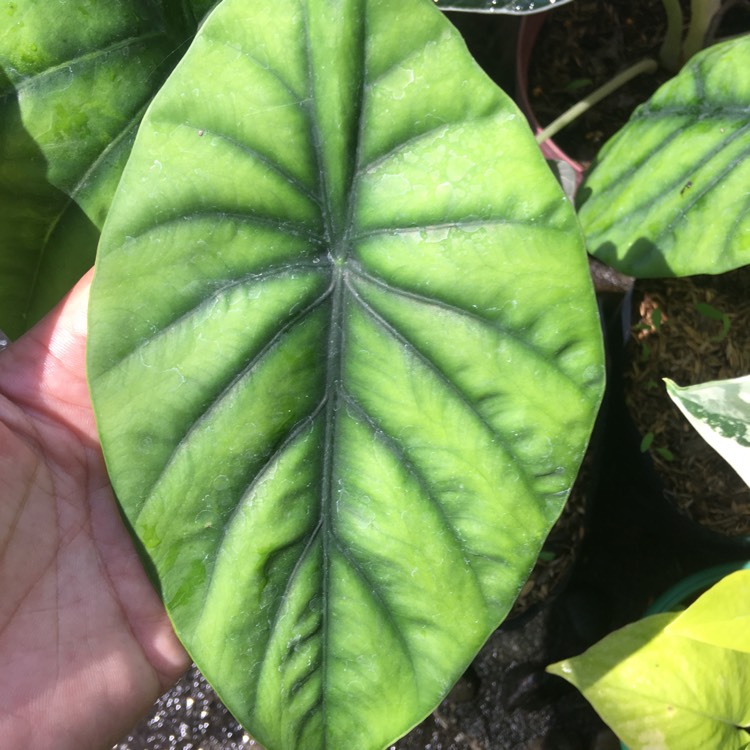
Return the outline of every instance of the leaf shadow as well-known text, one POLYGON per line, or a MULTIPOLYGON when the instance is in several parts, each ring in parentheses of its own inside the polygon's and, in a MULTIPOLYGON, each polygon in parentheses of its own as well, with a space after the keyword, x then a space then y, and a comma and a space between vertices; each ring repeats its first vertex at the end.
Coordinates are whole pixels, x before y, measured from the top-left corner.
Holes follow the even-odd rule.
POLYGON ((75 201, 51 182, 49 164, 39 144, 26 127, 19 100, 20 92, 4 68, 10 63, 0 63, 0 327, 11 339, 15 339, 37 322, 62 298, 93 263, 100 231, 75 201))

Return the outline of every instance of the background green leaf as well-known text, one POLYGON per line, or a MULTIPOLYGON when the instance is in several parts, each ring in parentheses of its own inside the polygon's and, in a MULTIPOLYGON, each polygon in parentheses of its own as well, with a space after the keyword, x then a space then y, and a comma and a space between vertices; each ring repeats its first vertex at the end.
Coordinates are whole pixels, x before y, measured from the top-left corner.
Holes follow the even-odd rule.
POLYGON ((467 11, 483 13, 496 13, 518 15, 541 12, 545 10, 563 5, 572 0, 433 0, 442 10, 453 11, 467 11))
POLYGON ((671 634, 690 638, 724 648, 750 653, 750 570, 741 570, 726 576, 704 593, 671 623, 666 630, 671 634))
POLYGON ((662 86, 647 103, 638 108, 624 128, 607 143, 579 193, 579 213, 589 251, 604 262, 625 273, 639 277, 661 277, 711 273, 718 274, 750 263, 750 201, 747 188, 750 176, 750 35, 712 47, 693 57, 676 77, 662 86))
POLYGON ((670 613, 648 617, 612 633, 583 654, 550 666, 547 670, 562 677, 579 689, 603 719, 631 750, 684 750, 688 748, 720 748, 724 750, 744 750, 750 741, 750 708, 746 697, 750 694, 750 654, 722 648, 669 633, 670 623, 677 615, 670 613))
POLYGON ((750 375, 739 378, 707 382, 692 386, 680 387, 670 380, 665 378, 667 393, 691 424, 711 447, 715 449, 737 472, 750 487, 750 375))
POLYGON ((103 5, 92 0, 16 0, 0 4, 0 327, 14 339, 46 313, 93 263, 101 227, 146 105, 179 58, 209 4, 203 0, 179 3, 144 0, 112 0, 103 5))
POLYGON ((101 437, 114 486, 182 640, 231 710, 268 748, 381 748, 416 724, 438 703, 512 605, 575 478, 603 388, 601 335, 582 241, 572 212, 546 166, 522 115, 473 62, 460 37, 430 0, 225 0, 209 18, 144 119, 104 231, 90 307, 89 374, 101 437))

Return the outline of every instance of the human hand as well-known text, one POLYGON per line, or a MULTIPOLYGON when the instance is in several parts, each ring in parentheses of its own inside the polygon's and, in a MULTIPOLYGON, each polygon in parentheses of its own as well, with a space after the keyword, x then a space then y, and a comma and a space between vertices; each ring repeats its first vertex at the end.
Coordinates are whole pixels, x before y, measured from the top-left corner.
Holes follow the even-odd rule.
POLYGON ((86 312, 92 273, 88 273, 60 305, 30 332, 0 353, 0 739, 4 750, 103 750, 120 739, 189 665, 189 659, 176 638, 164 610, 145 573, 119 515, 101 454, 85 377, 86 312))

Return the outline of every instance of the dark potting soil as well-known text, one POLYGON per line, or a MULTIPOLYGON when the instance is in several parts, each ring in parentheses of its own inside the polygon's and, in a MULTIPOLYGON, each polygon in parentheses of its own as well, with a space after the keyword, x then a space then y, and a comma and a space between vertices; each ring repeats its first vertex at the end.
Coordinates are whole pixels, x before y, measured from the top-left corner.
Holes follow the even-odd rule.
POLYGON ((665 487, 667 498, 686 516, 720 534, 731 536, 750 536, 750 490, 738 475, 700 436, 671 401, 661 379, 667 376, 682 386, 743 376, 750 371, 750 266, 718 276, 699 276, 683 279, 641 280, 636 283, 626 383, 626 398, 637 427, 650 443, 648 449, 665 487))
MULTIPOLYGON (((528 97, 537 120, 544 127, 586 96, 630 66, 646 58, 657 58, 666 27, 666 19, 662 0, 639 0, 635 3, 618 0, 576 0, 547 13, 535 45, 528 74, 529 86, 528 97)), ((621 128, 637 106, 645 101, 671 75, 662 70, 652 74, 642 74, 609 96, 555 136, 555 141, 572 159, 585 164, 591 161, 605 141, 621 128)), ((681 2, 686 10, 690 2, 681 2)))
POLYGON ((112 750, 244 750, 252 748, 262 749, 234 719, 202 676, 197 668, 193 665, 175 686, 155 703, 150 714, 120 742, 114 746, 112 750))
MULTIPOLYGON (((666 28, 666 16, 662 0, 576 0, 544 14, 545 20, 536 40, 528 72, 528 99, 538 123, 544 127, 616 75, 643 59, 657 60, 666 28)), ((592 161, 603 144, 623 126, 638 105, 646 101, 673 73, 660 69, 653 73, 642 73, 598 103, 555 136, 554 141, 571 158, 586 166, 592 161)), ((727 1, 709 31, 707 43, 750 31, 750 2, 746 0, 727 1)), ((690 0, 680 0, 686 32, 690 17, 690 0)))

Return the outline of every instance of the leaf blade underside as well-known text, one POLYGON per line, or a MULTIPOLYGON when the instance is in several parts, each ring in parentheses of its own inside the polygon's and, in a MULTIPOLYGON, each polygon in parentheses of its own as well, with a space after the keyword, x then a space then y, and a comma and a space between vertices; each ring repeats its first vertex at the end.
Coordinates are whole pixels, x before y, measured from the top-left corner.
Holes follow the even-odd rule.
POLYGON ((269 748, 380 748, 407 731, 440 700, 511 606, 575 477, 600 397, 602 374, 599 326, 576 221, 547 171, 520 113, 472 62, 457 33, 428 1, 352 0, 331 4, 314 0, 251 4, 229 0, 215 10, 146 116, 106 226, 90 308, 89 376, 105 454, 118 498, 143 545, 178 633, 233 713, 269 748))

